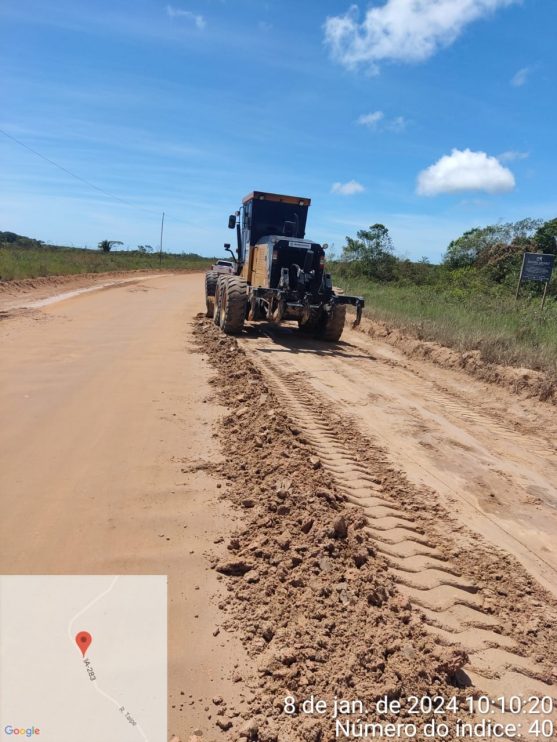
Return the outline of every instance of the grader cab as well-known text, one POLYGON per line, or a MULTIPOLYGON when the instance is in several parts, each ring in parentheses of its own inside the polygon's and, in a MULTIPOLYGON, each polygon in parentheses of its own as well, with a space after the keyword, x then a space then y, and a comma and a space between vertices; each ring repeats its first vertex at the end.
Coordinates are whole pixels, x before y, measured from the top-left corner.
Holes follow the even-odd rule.
POLYGON ((227 334, 239 334, 246 320, 279 323, 290 320, 297 321, 300 330, 324 340, 338 341, 343 331, 347 304, 356 307, 355 326, 359 324, 364 303, 363 298, 337 294, 333 289, 331 277, 325 270, 325 251, 323 246, 305 237, 306 221, 311 199, 254 191, 243 200, 241 209, 229 217, 229 228, 236 230, 237 247, 234 255, 228 244, 224 246, 233 256, 236 268, 234 276, 208 270, 205 278, 207 314, 227 334))

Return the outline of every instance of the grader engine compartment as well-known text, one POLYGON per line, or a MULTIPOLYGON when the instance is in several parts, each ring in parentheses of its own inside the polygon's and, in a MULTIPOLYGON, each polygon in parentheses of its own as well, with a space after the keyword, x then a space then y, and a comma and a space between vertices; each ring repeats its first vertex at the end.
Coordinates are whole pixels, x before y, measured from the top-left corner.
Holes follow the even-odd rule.
POLYGON ((283 269, 289 269, 291 288, 295 287, 299 269, 307 273, 313 273, 311 284, 312 289, 317 291, 321 282, 324 266, 325 252, 321 246, 317 244, 296 242, 285 240, 279 240, 271 244, 270 249, 271 260, 270 267, 270 287, 275 288, 279 286, 283 269))
MULTIPOLYGON (((235 275, 225 275, 210 271, 206 274, 206 297, 207 313, 226 334, 240 333, 246 320, 279 323, 290 320, 297 321, 300 330, 317 338, 334 342, 339 340, 345 324, 346 305, 353 305, 356 309, 355 325, 359 324, 364 303, 362 298, 335 294, 330 276, 325 270, 325 246, 304 237, 310 199, 255 191, 244 198, 240 210, 229 217, 229 228, 236 230, 237 246, 235 258, 235 275)), ((231 252, 230 245, 224 245, 231 252)))

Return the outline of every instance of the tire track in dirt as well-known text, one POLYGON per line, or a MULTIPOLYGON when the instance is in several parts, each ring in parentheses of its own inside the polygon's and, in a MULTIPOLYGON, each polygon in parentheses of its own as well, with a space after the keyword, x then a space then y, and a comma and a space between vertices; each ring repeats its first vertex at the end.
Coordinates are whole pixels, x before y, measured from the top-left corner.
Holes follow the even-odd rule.
MULTIPOLYGON (((361 432, 344 406, 327 401, 308 381, 308 374, 288 373, 293 365, 269 363, 269 356, 250 349, 251 339, 238 344, 205 321, 198 321, 203 348, 219 372, 219 393, 231 411, 218 432, 229 459, 219 473, 228 477, 232 488, 225 494, 243 508, 243 528, 228 546, 248 580, 229 579, 231 626, 243 631, 248 651, 261 656, 263 677, 250 687, 260 687, 255 707, 259 714, 269 699, 275 707, 266 722, 288 730, 284 740, 330 740, 320 722, 290 728, 275 710, 282 682, 290 691, 310 690, 319 696, 333 691, 345 697, 375 694, 377 685, 402 695, 436 687, 444 694, 535 695, 554 695, 557 676, 556 603, 508 554, 491 546, 448 514, 433 491, 411 484, 389 460, 384 450, 361 432), (432 665, 431 645, 448 652, 450 675, 427 680, 432 665), (349 543, 331 540, 330 524, 335 512, 345 513, 349 543), (376 660, 392 643, 394 676, 376 676, 376 660), (346 558, 358 561, 362 551, 352 552, 350 543, 366 545, 368 556, 362 569, 343 572, 346 558), (377 627, 399 632, 400 620, 410 628, 404 639, 387 640, 377 627), (423 678, 401 658, 408 656, 422 665, 423 678), (281 481, 285 475, 291 480, 286 488, 281 481)), ((272 733, 260 739, 276 739, 272 733)))
POLYGON ((548 677, 535 662, 512 651, 517 645, 512 638, 501 632, 501 622, 485 609, 485 602, 478 586, 464 576, 457 566, 439 551, 436 544, 412 513, 402 508, 378 481, 377 474, 361 463, 322 418, 323 411, 334 414, 323 401, 310 392, 297 374, 288 374, 265 365, 264 373, 272 379, 272 385, 282 397, 306 437, 320 456, 324 467, 332 473, 348 501, 364 511, 368 524, 366 529, 381 552, 385 555, 399 590, 424 612, 425 624, 444 644, 459 644, 467 650, 470 660, 466 672, 474 684, 485 689, 494 696, 507 696, 511 690, 518 695, 557 695, 557 687, 542 681, 548 677))
POLYGON ((557 594, 557 469, 553 443, 546 443, 557 430, 547 407, 538 403, 526 406, 503 391, 486 397, 486 385, 468 379, 464 373, 442 371, 422 362, 400 363, 385 350, 353 332, 347 332, 348 341, 332 346, 302 338, 290 328, 249 327, 242 346, 267 366, 297 372, 318 395, 357 420, 360 431, 381 444, 415 485, 433 487, 447 508, 458 513, 463 524, 469 524, 488 541, 514 555, 547 590, 557 594))
MULTIPOLYGON (((380 363, 384 366, 395 368, 410 380, 415 394, 422 399, 428 399, 454 414, 458 419, 462 419, 475 426, 483 426, 490 429, 494 440, 500 443, 506 441, 520 445, 523 451, 527 451, 534 457, 554 457, 557 453, 557 447, 550 437, 553 431, 548 431, 548 438, 543 440, 543 430, 518 430, 508 421, 501 416, 497 419, 483 410, 471 406, 465 397, 457 395, 454 390, 445 389, 431 379, 423 378, 409 364, 392 359, 374 355, 361 341, 354 346, 363 357, 359 358, 349 354, 353 339, 352 336, 350 345, 340 346, 338 354, 330 354, 329 361, 332 367, 342 369, 342 373, 351 378, 358 384, 359 380, 355 371, 365 372, 370 360, 380 363), (526 435, 535 433, 538 440, 535 446, 526 438, 526 435)), ((435 418, 432 414, 429 420, 431 424, 435 425, 435 418)))

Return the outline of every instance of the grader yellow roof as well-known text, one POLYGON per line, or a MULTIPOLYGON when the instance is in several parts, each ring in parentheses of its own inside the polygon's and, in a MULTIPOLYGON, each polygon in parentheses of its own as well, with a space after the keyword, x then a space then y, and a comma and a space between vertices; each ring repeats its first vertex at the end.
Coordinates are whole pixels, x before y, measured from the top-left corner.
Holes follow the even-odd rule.
POLYGON ((242 200, 242 203, 245 204, 253 200, 262 200, 280 202, 300 205, 301 206, 309 206, 311 202, 309 198, 284 195, 258 191, 253 191, 242 200))

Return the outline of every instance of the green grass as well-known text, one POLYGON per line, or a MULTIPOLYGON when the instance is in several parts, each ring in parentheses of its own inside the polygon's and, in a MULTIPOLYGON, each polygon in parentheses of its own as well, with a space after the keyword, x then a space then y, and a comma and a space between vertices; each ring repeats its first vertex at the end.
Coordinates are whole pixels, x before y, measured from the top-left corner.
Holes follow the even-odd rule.
POLYGON ((363 295, 366 301, 365 315, 406 331, 418 339, 436 342, 461 351, 479 350, 483 360, 494 363, 531 368, 557 376, 557 296, 548 296, 544 313, 540 310, 541 298, 534 288, 529 296, 527 286, 523 296, 516 303, 512 285, 496 285, 479 282, 468 286, 434 284, 426 285, 375 283, 362 278, 352 278, 332 273, 335 283, 343 287, 347 293, 363 295))
POLYGON ((32 247, 22 247, 0 242, 0 281, 13 280, 45 276, 147 269, 195 269, 204 270, 214 261, 193 254, 183 255, 164 253, 159 266, 159 254, 146 254, 138 252, 115 251, 107 253, 90 249, 48 246, 32 247))

